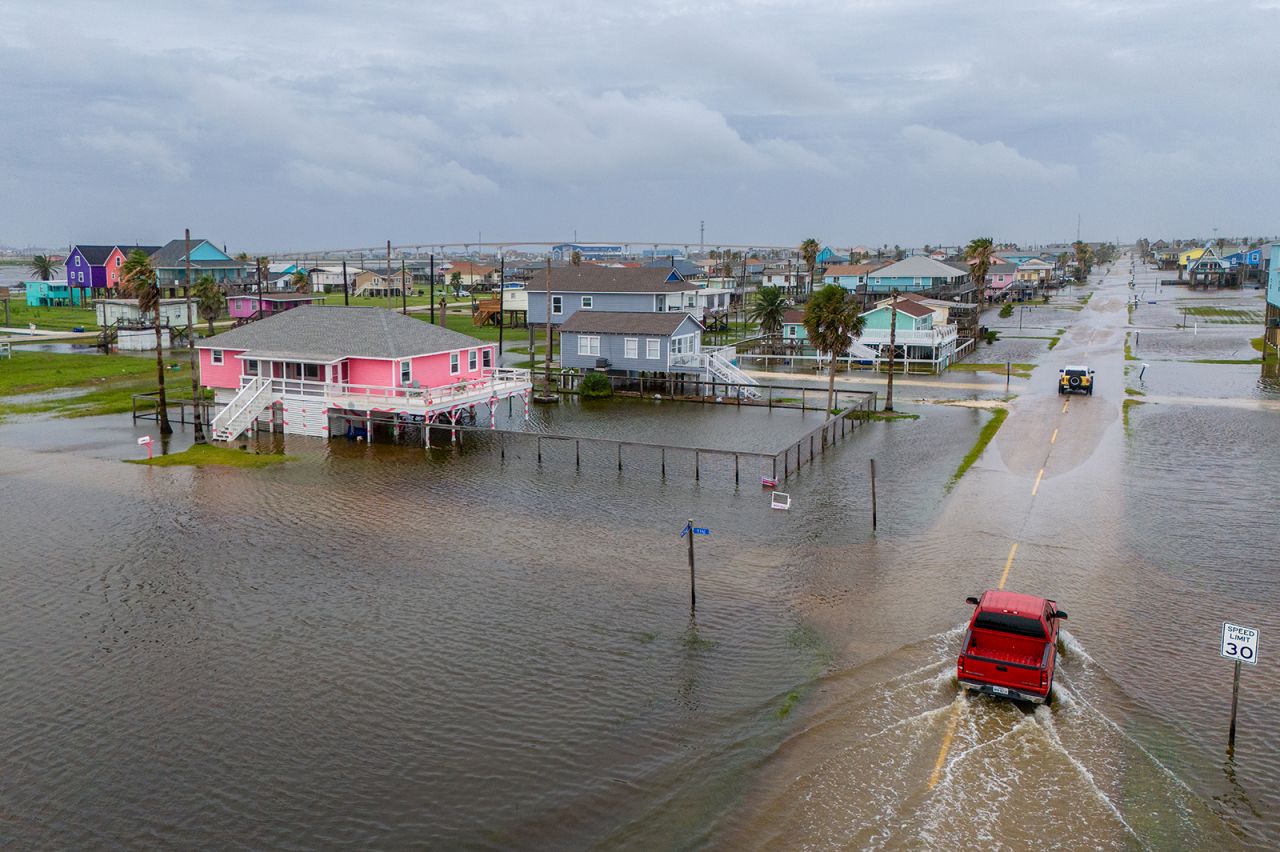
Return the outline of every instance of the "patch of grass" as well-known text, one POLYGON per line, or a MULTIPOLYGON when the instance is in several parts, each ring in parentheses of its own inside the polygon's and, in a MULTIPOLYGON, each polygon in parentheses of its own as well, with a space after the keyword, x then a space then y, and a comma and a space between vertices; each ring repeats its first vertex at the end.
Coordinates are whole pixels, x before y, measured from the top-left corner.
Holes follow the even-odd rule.
POLYGON ((1012 316, 1014 306, 1011 304, 1006 304, 999 310, 999 318, 1008 318, 1012 316))
MULTIPOLYGON (((76 327, 83 327, 89 332, 97 329, 96 313, 94 309, 81 307, 33 307, 26 305, 25 300, 10 298, 10 327, 24 327, 33 322, 38 328, 47 330, 68 331, 76 327)), ((3 309, 0 305, 0 322, 3 322, 3 309)))
POLYGON ((1087 305, 1093 294, 1092 292, 1091 292, 1082 297, 1077 297, 1081 305, 1087 305))
POLYGON ((851 419, 863 421, 876 421, 887 422, 903 420, 917 420, 921 418, 919 414, 910 413, 878 411, 872 412, 858 410, 850 412, 847 416, 851 419))
POLYGON ((1263 363, 1262 359, 1195 359, 1190 363, 1205 364, 1234 365, 1258 365, 1263 363))
POLYGON ((1136 361, 1141 360, 1133 354, 1130 341, 1130 335, 1126 333, 1124 348, 1124 359, 1127 361, 1136 361))
POLYGON ((793 690, 787 693, 782 704, 776 714, 777 719, 785 719, 790 713, 798 702, 800 697, 798 692, 793 690))
MULTIPOLYGON (((0 360, 0 415, 58 412, 61 416, 74 417, 119 413, 130 410, 132 394, 156 389, 156 367, 153 357, 15 351, 11 359, 0 360), (51 394, 47 399, 5 400, 9 396, 51 394), (66 390, 82 392, 55 396, 51 395, 66 390)), ((175 397, 189 386, 190 375, 184 362, 168 356, 165 363, 169 366, 178 365, 178 369, 166 369, 166 383, 172 382, 175 397)))
POLYGON ((1127 435, 1131 432, 1130 419, 1130 412, 1132 408, 1139 405, 1143 405, 1148 403, 1138 399, 1128 398, 1123 401, 1122 406, 1122 416, 1124 429, 1127 435))
POLYGON ((214 445, 194 445, 182 452, 159 456, 149 459, 128 459, 126 463, 160 467, 179 466, 225 466, 247 468, 262 468, 292 460, 295 457, 273 454, 260 454, 214 445))
POLYGON ((1145 396, 1145 393, 1143 391, 1131 388, 1126 388, 1125 393, 1130 396, 1145 396))
POLYGON ((1053 350, 1060 341, 1061 337, 1059 336, 1052 336, 1049 340, 1048 350, 1053 350))
POLYGON ((1230 308, 1218 306, 1190 306, 1181 308, 1185 316, 1202 318, 1211 323, 1218 324, 1261 324, 1264 318, 1262 312, 1243 308, 1230 308))
MULTIPOLYGON (((950 365, 948 369, 952 371, 988 372, 1003 375, 1006 371, 1006 363, 997 364, 965 362, 958 362, 950 365)), ((1020 378, 1029 378, 1034 364, 1018 362, 1013 362, 1010 366, 1013 375, 1020 378)))
POLYGON ((1265 351, 1264 348, 1265 345, 1263 336, 1250 339, 1250 346, 1256 351, 1261 353, 1265 351))
POLYGON ((983 427, 974 445, 962 460, 948 484, 948 489, 954 486, 976 461, 985 450, 998 431, 1008 415, 1008 409, 999 408, 992 411, 992 417, 983 427))

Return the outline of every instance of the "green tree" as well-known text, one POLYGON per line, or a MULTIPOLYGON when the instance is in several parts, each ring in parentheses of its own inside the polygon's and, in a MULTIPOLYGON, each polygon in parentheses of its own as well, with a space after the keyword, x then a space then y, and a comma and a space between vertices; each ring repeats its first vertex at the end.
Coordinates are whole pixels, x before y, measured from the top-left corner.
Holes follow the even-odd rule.
POLYGON ((156 274, 146 253, 135 248, 128 255, 122 267, 122 287, 137 301, 141 316, 151 315, 155 331, 158 390, 158 413, 161 435, 171 435, 173 430, 168 419, 160 310, 161 300, 156 274))
POLYGON ((459 271, 453 271, 450 276, 450 286, 455 296, 460 296, 462 289, 462 273, 459 271))
POLYGON ((50 281, 56 273, 58 264, 50 257, 46 255, 36 255, 32 257, 30 269, 32 275, 33 275, 41 281, 50 281))
POLYGON ((1072 245, 1075 255, 1079 279, 1082 283, 1086 281, 1091 267, 1091 250, 1087 243, 1077 239, 1072 245))
POLYGON ((582 260, 582 255, 580 250, 575 249, 571 254, 571 264, 576 267, 581 266, 582 260))
POLYGON ((213 324, 216 319, 220 317, 226 306, 226 296, 211 275, 205 274, 198 278, 193 289, 193 294, 197 300, 197 310, 199 314, 207 323, 208 332, 211 337, 214 333, 213 324))
POLYGON ((894 249, 894 257, 895 261, 899 261, 905 258, 905 252, 900 245, 895 244, 894 249))
POLYGON ((985 296, 988 273, 994 253, 994 247, 993 240, 989 237, 973 238, 964 249, 964 258, 971 263, 970 279, 977 290, 978 311, 980 316, 983 307, 986 303, 985 296))
POLYGON ((290 276, 290 284, 293 288, 295 292, 304 292, 308 281, 308 276, 306 272, 301 270, 297 270, 290 276))
POLYGON ((838 359, 846 354, 854 337, 861 335, 865 321, 852 294, 840 285, 830 284, 818 290, 806 306, 804 322, 809 341, 818 351, 827 353, 829 357, 827 410, 833 410, 835 393, 835 375, 838 359))
POLYGON ((814 284, 814 280, 817 261, 817 256, 821 250, 820 244, 816 239, 811 237, 806 239, 801 243, 799 248, 807 269, 809 277, 808 290, 812 292, 814 284))
POLYGON ((775 286, 761 286, 747 309, 747 315, 750 320, 759 324, 763 334, 769 337, 777 337, 781 332, 788 303, 782 288, 775 286))

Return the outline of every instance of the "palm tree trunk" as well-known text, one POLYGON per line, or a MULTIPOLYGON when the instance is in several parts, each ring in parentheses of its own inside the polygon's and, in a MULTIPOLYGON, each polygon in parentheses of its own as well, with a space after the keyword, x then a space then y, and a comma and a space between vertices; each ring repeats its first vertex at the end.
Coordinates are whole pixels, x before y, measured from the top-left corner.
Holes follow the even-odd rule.
POLYGON ((214 322, 212 318, 207 318, 207 327, 209 336, 213 336, 214 332, 214 322))
POLYGON ((836 357, 833 352, 829 365, 828 378, 828 393, 827 410, 829 413, 833 411, 834 405, 836 361, 836 357))
POLYGON ((163 354, 160 303, 158 297, 154 311, 154 322, 156 342, 156 351, 158 386, 159 423, 161 436, 172 434, 173 430, 169 421, 167 411, 167 402, 165 388, 164 361, 163 354))

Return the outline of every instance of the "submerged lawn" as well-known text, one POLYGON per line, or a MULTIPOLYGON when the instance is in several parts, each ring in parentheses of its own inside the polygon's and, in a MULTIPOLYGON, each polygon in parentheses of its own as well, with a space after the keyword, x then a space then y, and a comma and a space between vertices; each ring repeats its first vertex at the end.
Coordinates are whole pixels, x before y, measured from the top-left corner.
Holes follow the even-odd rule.
MULTIPOLYGON (((0 415, 57 412, 63 416, 88 416, 130 411, 132 394, 154 390, 156 386, 156 365, 153 357, 14 351, 11 359, 0 359, 0 415), (49 398, 28 398, 47 393, 49 398), (14 402, 13 397, 28 397, 14 402)), ((166 383, 172 382, 175 397, 189 395, 190 373, 184 357, 170 354, 166 356, 166 383)))
POLYGON ((169 466, 226 466, 246 468, 262 468, 289 461, 295 457, 284 455, 265 455, 214 445, 194 445, 182 452, 159 456, 149 459, 128 459, 125 463, 164 467, 169 466))
POLYGON ((975 444, 961 462, 948 485, 948 488, 954 486, 981 455, 995 435, 1009 414, 1008 409, 1000 408, 992 411, 992 417, 983 427, 975 444))

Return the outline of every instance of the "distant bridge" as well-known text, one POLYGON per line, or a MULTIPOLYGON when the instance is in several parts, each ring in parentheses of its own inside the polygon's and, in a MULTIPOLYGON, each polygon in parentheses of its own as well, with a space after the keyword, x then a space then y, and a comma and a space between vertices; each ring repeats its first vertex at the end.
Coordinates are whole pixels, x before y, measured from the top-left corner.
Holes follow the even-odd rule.
MULTIPOLYGON (((789 251, 799 253, 798 245, 785 245, 708 243, 704 244, 680 241, 562 240, 549 241, 527 240, 482 241, 471 241, 399 244, 392 244, 390 248, 393 258, 406 254, 418 255, 432 253, 444 256, 451 253, 446 249, 465 253, 471 250, 498 252, 519 248, 551 247, 573 244, 587 246, 602 245, 621 246, 627 255, 647 248, 682 247, 687 255, 691 248, 720 250, 727 249, 738 250, 789 251)), ((387 244, 376 246, 318 249, 303 251, 272 252, 271 257, 278 260, 347 260, 358 257, 386 258, 387 244)))

